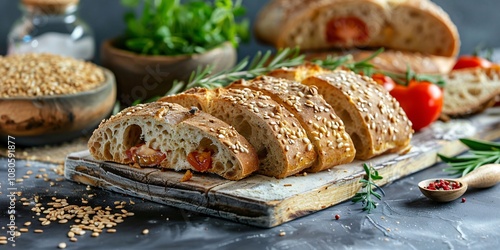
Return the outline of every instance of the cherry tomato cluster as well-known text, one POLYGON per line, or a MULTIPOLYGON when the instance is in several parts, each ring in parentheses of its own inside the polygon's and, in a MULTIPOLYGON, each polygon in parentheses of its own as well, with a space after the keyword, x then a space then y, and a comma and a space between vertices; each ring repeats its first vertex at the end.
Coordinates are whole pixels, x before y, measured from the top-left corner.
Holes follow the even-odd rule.
POLYGON ((454 181, 450 181, 442 179, 429 183, 426 187, 426 189, 431 190, 452 190, 457 189, 461 187, 459 183, 454 181))

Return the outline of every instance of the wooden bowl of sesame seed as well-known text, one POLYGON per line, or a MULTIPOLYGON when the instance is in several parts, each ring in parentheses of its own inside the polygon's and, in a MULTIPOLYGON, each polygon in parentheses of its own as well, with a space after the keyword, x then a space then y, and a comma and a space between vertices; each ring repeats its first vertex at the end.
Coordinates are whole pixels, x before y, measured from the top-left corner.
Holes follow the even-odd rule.
POLYGON ((36 146, 63 142, 91 133, 101 120, 109 116, 114 106, 116 99, 116 86, 114 76, 109 70, 97 66, 91 63, 48 54, 28 54, 14 56, 0 57, 0 136, 4 142, 8 136, 14 137, 17 145, 28 146, 36 146))

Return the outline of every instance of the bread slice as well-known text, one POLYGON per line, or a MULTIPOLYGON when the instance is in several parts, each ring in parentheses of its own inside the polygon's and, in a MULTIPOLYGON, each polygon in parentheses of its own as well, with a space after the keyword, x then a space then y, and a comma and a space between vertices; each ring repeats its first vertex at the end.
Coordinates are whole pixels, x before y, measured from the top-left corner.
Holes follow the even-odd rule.
POLYGON ((390 17, 387 21, 387 24, 380 34, 369 46, 381 47, 385 47, 398 50, 410 51, 433 55, 449 57, 457 57, 460 47, 460 39, 457 29, 446 12, 440 7, 434 3, 428 0, 388 0, 390 7, 390 17))
POLYGON ((202 107, 207 112, 230 124, 252 144, 256 150, 260 161, 259 173, 278 178, 282 178, 299 172, 311 166, 317 157, 313 147, 299 121, 285 108, 261 92, 248 89, 217 89, 212 91, 198 88, 177 95, 165 97, 159 100, 164 101, 181 103, 187 107, 194 106, 202 107))
POLYGON ((92 135, 88 143, 90 153, 96 160, 111 161, 123 164, 133 164, 137 166, 147 166, 178 170, 191 170, 216 174, 230 180, 240 180, 258 169, 258 160, 256 152, 246 139, 233 128, 226 123, 208 114, 195 109, 189 110, 177 104, 163 102, 159 103, 142 104, 125 109, 108 120, 102 122, 92 135))
POLYGON ((458 116, 464 116, 480 112, 494 104, 495 97, 500 95, 500 67, 495 67, 489 68, 474 68, 455 70, 444 76, 443 79, 446 83, 443 89, 443 95, 444 94, 442 114, 453 117, 458 116))
POLYGON ((274 0, 264 7, 256 20, 255 31, 258 38, 279 48, 286 47, 294 47, 298 46, 302 49, 322 49, 336 47, 347 48, 365 46, 382 31, 388 14, 388 4, 383 0, 274 0))
POLYGON ((332 48, 360 48, 381 47, 447 57, 456 57, 459 51, 460 41, 457 29, 447 14, 436 4, 428 0, 288 0, 273 0, 263 8, 256 20, 255 33, 258 38, 279 48, 299 46, 303 50, 312 50, 332 48))
POLYGON ((319 95, 316 87, 312 86, 307 86, 298 82, 266 76, 263 76, 249 81, 240 80, 233 83, 228 88, 248 88, 260 91, 269 96, 274 100, 288 109, 298 120, 307 133, 309 140, 306 141, 313 144, 318 157, 314 165, 306 170, 310 172, 318 172, 332 167, 338 165, 351 162, 354 158, 355 154, 355 149, 351 139, 345 130, 344 124, 336 114, 330 105, 319 95))

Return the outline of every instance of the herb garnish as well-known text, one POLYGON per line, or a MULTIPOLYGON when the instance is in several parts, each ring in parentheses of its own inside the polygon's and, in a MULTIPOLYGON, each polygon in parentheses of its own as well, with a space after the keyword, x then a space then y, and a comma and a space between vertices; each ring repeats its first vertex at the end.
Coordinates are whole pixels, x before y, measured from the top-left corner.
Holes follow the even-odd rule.
POLYGON ((227 86, 230 83, 239 79, 251 79, 268 73, 276 69, 284 67, 293 67, 303 64, 305 56, 299 54, 299 49, 295 49, 285 48, 285 49, 278 51, 271 61, 272 51, 269 50, 263 54, 260 50, 251 60, 247 57, 240 61, 237 65, 232 68, 212 74, 213 65, 210 65, 203 68, 199 68, 191 74, 187 83, 179 81, 174 81, 172 88, 168 91, 166 95, 174 94, 195 87, 202 87, 210 89, 227 86))
POLYGON ((441 154, 438 154, 439 158, 444 162, 448 163, 451 166, 443 170, 448 171, 455 175, 463 176, 476 169, 483 165, 493 163, 500 163, 500 143, 490 142, 486 141, 463 138, 459 140, 471 150, 469 154, 452 157, 447 157, 441 154))
POLYGON ((220 45, 225 42, 230 42, 236 47, 241 40, 249 39, 249 24, 247 20, 237 22, 236 17, 243 16, 245 11, 241 4, 241 0, 237 0, 234 4, 232 0, 216 0, 210 1, 194 0, 183 3, 179 0, 121 0, 124 6, 135 8, 142 2, 142 15, 138 18, 133 11, 125 14, 126 30, 123 40, 123 46, 128 50, 142 54, 153 55, 174 55, 202 53, 220 45))
MULTIPOLYGON (((194 87, 202 87, 210 89, 226 86, 235 80, 242 79, 251 79, 283 67, 294 67, 305 63, 305 57, 298 48, 285 48, 277 52, 275 56, 271 58, 272 52, 268 51, 264 53, 260 51, 255 55, 251 61, 249 57, 245 58, 232 68, 213 74, 212 75, 213 66, 210 65, 203 68, 199 68, 193 72, 187 82, 175 81, 172 87, 165 95, 175 94, 194 87)), ((333 70, 341 68, 353 71, 367 76, 371 76, 375 73, 381 73, 389 76, 400 84, 407 85, 412 78, 421 81, 426 80, 439 85, 443 84, 441 76, 432 76, 417 74, 410 69, 405 74, 397 73, 393 73, 377 70, 369 61, 385 50, 381 48, 368 57, 360 61, 353 61, 352 55, 348 55, 337 57, 329 56, 324 59, 315 59, 310 62, 329 70, 333 70)))
POLYGON ((380 201, 383 194, 385 197, 385 192, 376 184, 373 182, 376 180, 380 180, 384 178, 379 175, 378 171, 373 168, 374 167, 365 163, 363 165, 366 174, 365 178, 362 179, 358 182, 362 183, 362 187, 360 191, 352 198, 352 202, 356 203, 361 201, 363 205, 363 210, 369 213, 379 205, 376 202, 372 197, 376 197, 380 201), (381 194, 377 192, 377 189, 380 190, 381 194))

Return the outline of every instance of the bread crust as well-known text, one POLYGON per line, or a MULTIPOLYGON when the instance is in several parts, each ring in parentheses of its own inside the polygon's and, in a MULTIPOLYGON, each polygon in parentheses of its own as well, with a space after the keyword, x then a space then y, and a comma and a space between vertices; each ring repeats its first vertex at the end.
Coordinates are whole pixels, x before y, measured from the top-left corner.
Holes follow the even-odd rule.
POLYGON ((345 130, 344 124, 336 114, 330 105, 322 97, 314 86, 310 87, 297 82, 267 76, 263 76, 249 81, 240 80, 233 83, 227 88, 249 88, 263 92, 274 100, 288 109, 299 121, 307 133, 309 140, 314 146, 318 156, 316 162, 306 171, 313 172, 317 172, 342 164, 349 163, 354 159, 355 153, 355 149, 351 139, 345 130))
POLYGON ((103 121, 93 133, 88 143, 90 153, 96 160, 111 161, 123 164, 131 164, 132 160, 127 155, 127 150, 133 147, 143 143, 149 148, 166 154, 166 158, 159 167, 178 170, 188 169, 198 171, 187 160, 187 154, 191 152, 201 152, 205 150, 211 150, 212 166, 205 172, 213 173, 230 180, 240 180, 258 169, 258 160, 256 152, 244 137, 239 134, 231 126, 208 114, 200 111, 191 111, 177 104, 162 102, 157 103, 143 104, 127 108, 108 120, 103 121), (240 145, 237 149, 229 147, 232 145, 240 145))

